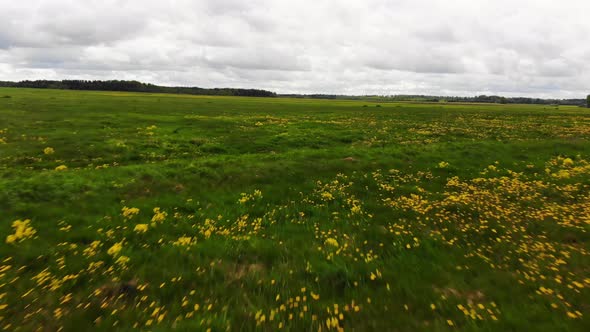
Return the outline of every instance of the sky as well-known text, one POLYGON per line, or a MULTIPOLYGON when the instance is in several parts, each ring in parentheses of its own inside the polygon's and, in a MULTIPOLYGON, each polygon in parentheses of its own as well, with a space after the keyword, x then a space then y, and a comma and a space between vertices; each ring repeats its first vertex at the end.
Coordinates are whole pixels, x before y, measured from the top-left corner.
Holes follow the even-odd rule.
POLYGON ((583 98, 590 93, 590 0, 580 0, 268 0, 0 0, 0 80, 51 79, 129 79, 169 86, 260 88, 282 93, 373 94, 486 95, 523 96, 550 98, 583 98))

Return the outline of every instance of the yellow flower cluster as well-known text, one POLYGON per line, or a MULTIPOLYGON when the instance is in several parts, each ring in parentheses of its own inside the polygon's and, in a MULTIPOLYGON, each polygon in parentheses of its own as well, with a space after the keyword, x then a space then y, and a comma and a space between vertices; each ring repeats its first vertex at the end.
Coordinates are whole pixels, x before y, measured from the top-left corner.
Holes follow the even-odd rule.
POLYGON ((333 238, 329 238, 325 240, 324 244, 330 246, 337 248, 339 247, 339 244, 336 239, 333 238))
POLYGON ((121 256, 117 258, 116 263, 122 266, 125 266, 130 260, 130 258, 126 256, 121 256))
POLYGON ((61 166, 57 166, 55 169, 55 171, 63 171, 68 169, 69 168, 65 165, 59 165, 61 166))
POLYGON ((582 175, 587 174, 590 170, 590 162, 584 159, 581 159, 579 155, 575 161, 570 158, 557 157, 551 160, 546 164, 545 173, 557 179, 568 179, 582 175))
POLYGON ((117 256, 122 249, 123 245, 123 243, 122 242, 118 242, 116 243, 108 249, 107 253, 112 256, 117 256))
POLYGON ((558 179, 569 179, 571 176, 570 172, 562 169, 563 170, 558 170, 557 172, 552 174, 552 176, 558 179))
POLYGON ((160 211, 162 210, 158 207, 157 207, 153 209, 153 212, 154 214, 151 220, 152 223, 162 222, 166 219, 167 215, 168 214, 164 211, 160 211))
POLYGON ((129 220, 133 218, 135 216, 139 214, 140 210, 137 208, 132 207, 130 208, 126 206, 125 205, 122 209, 122 214, 124 217, 124 218, 129 220))
POLYGON ((241 204, 244 204, 250 201, 254 201, 259 199, 262 198, 262 193, 260 190, 256 190, 251 194, 241 193, 241 198, 237 201, 241 204))
POLYGON ((449 163, 444 161, 442 161, 438 164, 438 168, 439 168, 443 169, 448 167, 449 165, 449 163))
POLYGON ((134 228, 134 231, 139 233, 143 233, 147 232, 148 228, 148 224, 136 224, 134 228))
POLYGON ((88 248, 84 249, 83 254, 87 257, 91 257, 95 256, 98 252, 99 247, 101 246, 101 242, 99 241, 93 241, 89 246, 88 248))
MULTIPOLYGON (((100 238, 88 244, 64 242, 56 245, 55 264, 41 267, 25 279, 37 284, 30 288, 17 288, 27 292, 18 295, 29 302, 41 291, 56 291, 54 305, 45 310, 49 316, 64 321, 77 309, 101 309, 104 314, 95 321, 97 326, 111 319, 128 318, 126 309, 144 311, 133 327, 162 325, 162 329, 168 329, 182 319, 201 319, 201 330, 229 316, 225 329, 230 330, 245 321, 264 330, 297 330, 301 329, 338 331, 355 326, 361 319, 352 316, 362 311, 373 315, 396 307, 386 299, 372 302, 370 296, 360 302, 332 303, 339 300, 332 292, 323 293, 311 291, 311 279, 321 286, 319 269, 312 258, 298 266, 286 266, 280 279, 268 272, 268 266, 256 262, 227 260, 222 256, 202 259, 195 255, 196 245, 223 241, 231 245, 253 240, 265 239, 281 250, 301 247, 290 247, 289 236, 275 238, 271 226, 288 222, 307 231, 309 245, 327 259, 362 267, 351 271, 350 286, 380 292, 396 292, 389 285, 395 281, 381 257, 397 252, 401 255, 421 255, 434 243, 438 248, 464 251, 465 260, 457 263, 455 275, 481 265, 513 276, 515 288, 519 284, 531 290, 530 298, 542 298, 547 307, 561 312, 563 319, 583 321, 587 316, 584 305, 590 281, 585 271, 571 269, 570 263, 586 257, 589 251, 580 243, 590 222, 590 199, 586 183, 579 183, 590 175, 590 163, 579 156, 570 161, 565 158, 557 158, 546 164, 547 171, 535 164, 520 173, 502 168, 497 164, 487 166, 476 178, 434 177, 441 185, 440 189, 430 188, 427 184, 434 176, 430 172, 407 173, 393 170, 347 176, 339 175, 336 180, 319 184, 299 200, 279 206, 265 205, 265 213, 245 204, 263 196, 259 190, 241 196, 237 212, 224 211, 225 217, 205 208, 189 212, 182 208, 154 208, 151 223, 140 220, 138 208, 123 206, 118 217, 106 216, 97 232, 100 238), (270 286, 257 296, 275 302, 270 306, 252 307, 252 311, 234 321, 214 292, 188 293, 189 278, 210 275, 223 275, 230 285, 241 285, 248 292, 268 281, 270 286), (173 248, 176 256, 198 261, 194 275, 170 275, 171 279, 162 280, 143 273, 144 280, 128 280, 136 271, 121 272, 131 268, 129 254, 141 246, 155 255, 173 248), (94 279, 94 296, 102 296, 96 301, 87 301, 78 293, 67 293, 71 288, 69 283, 92 278, 91 274, 101 274, 112 280, 112 285, 94 279), (387 217, 370 220, 376 207, 366 198, 355 198, 358 186, 351 185, 361 177, 363 187, 377 198, 377 209, 387 217), (167 220, 158 230, 158 237, 127 236, 129 231, 142 234, 167 220), (563 229, 564 237, 555 237, 552 232, 538 231, 548 224, 563 229), (299 277, 298 268, 311 277, 294 290, 293 286, 299 277), (88 260, 83 264, 68 264, 76 254, 88 260), (135 308, 122 306, 122 296, 130 296, 135 308), (568 181, 559 181, 564 171, 570 175, 568 181), (154 291, 142 293, 149 283, 154 291), (142 224, 122 222, 133 218, 142 224), (179 301, 183 312, 172 301, 179 301), (157 285, 166 295, 158 294, 157 285)), ((467 289, 440 289, 444 302, 431 299, 423 304, 436 321, 447 326, 461 328, 503 319, 501 309, 490 298, 494 295, 467 289)), ((17 242, 36 234, 29 221, 14 221, 15 234, 8 236, 6 243, 17 242)), ((22 280, 28 268, 21 268, 18 275, 12 274, 19 266, 0 265, 0 279, 22 280)), ((33 305, 26 315, 33 318, 38 308, 33 305)), ((16 296, 9 289, 0 299, 16 296)), ((71 228, 64 221, 57 224, 63 230, 71 228)))
POLYGON ((177 241, 173 242, 173 245, 178 246, 190 246, 196 244, 196 238, 195 238, 183 236, 181 237, 179 237, 177 241))
POLYGON ((487 316, 493 320, 498 320, 497 314, 498 316, 501 312, 493 301, 487 306, 482 303, 474 304, 476 303, 469 303, 465 306, 458 304, 457 307, 465 316, 470 318, 473 320, 484 320, 487 316))
POLYGON ((46 147, 43 151, 44 154, 47 155, 51 155, 55 153, 55 150, 54 149, 50 147, 46 147))
POLYGON ((370 275, 370 280, 375 281, 373 280, 380 279, 382 278, 382 275, 379 269, 375 269, 377 270, 375 272, 371 272, 370 275))
MULTIPOLYGON (((515 277, 518 283, 524 285, 544 283, 535 293, 553 302, 551 306, 556 310, 564 310, 568 318, 577 319, 582 317, 580 308, 581 294, 585 287, 585 276, 579 272, 569 271, 567 267, 574 255, 588 255, 587 250, 559 241, 546 232, 535 236, 530 235, 530 227, 550 223, 565 230, 571 234, 583 233, 590 222, 590 198, 585 185, 578 181, 590 175, 590 163, 578 156, 575 161, 568 158, 557 157, 547 162, 545 173, 526 171, 521 173, 491 165, 480 174, 488 176, 464 180, 457 177, 448 178, 444 192, 422 192, 418 195, 412 193, 401 196, 382 190, 384 205, 405 213, 411 213, 412 220, 404 219, 389 225, 383 231, 394 234, 402 239, 408 249, 417 247, 423 239, 424 230, 428 230, 431 240, 441 241, 450 246, 468 248, 465 258, 479 258, 493 269, 511 271, 514 267, 511 261, 516 260, 521 263, 515 277)), ((499 312, 494 303, 469 304, 457 306, 467 318, 478 320, 500 320, 499 312)), ((423 181, 417 173, 410 182, 420 185, 423 181)), ((393 180, 383 177, 378 177, 379 184, 393 180)), ((403 182, 411 180, 396 176, 395 182, 403 182)))
POLYGON ((14 234, 8 235, 6 239, 6 243, 10 243, 21 242, 32 237, 36 234, 36 230, 30 225, 31 220, 27 219, 23 221, 21 220, 17 220, 12 223, 12 227, 14 230, 14 234))
POLYGON ((305 202, 319 206, 322 206, 333 201, 344 200, 348 206, 350 206, 352 214, 359 213, 360 202, 354 196, 347 193, 347 189, 353 184, 348 181, 347 177, 342 174, 338 174, 336 179, 330 182, 326 183, 319 181, 316 182, 316 188, 314 192, 316 199, 305 199, 305 202), (359 205, 359 207, 354 208, 354 205, 359 205))
POLYGON ((344 329, 340 326, 340 322, 338 318, 336 317, 331 317, 326 319, 326 326, 328 330, 333 329, 337 330, 338 331, 344 331, 344 329))
POLYGON ((330 201, 334 199, 333 195, 329 192, 325 191, 327 192, 323 192, 320 194, 322 199, 326 201, 330 201))

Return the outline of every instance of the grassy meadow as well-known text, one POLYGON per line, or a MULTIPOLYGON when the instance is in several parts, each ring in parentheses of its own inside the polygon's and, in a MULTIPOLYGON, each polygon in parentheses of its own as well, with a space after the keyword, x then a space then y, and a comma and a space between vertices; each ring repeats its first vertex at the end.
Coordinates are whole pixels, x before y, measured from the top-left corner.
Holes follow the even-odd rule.
POLYGON ((86 92, 1 88, 0 97, 0 329, 15 331, 149 330, 216 331, 590 331, 590 110, 576 107, 527 105, 386 103, 298 99, 219 97, 108 92, 86 92))

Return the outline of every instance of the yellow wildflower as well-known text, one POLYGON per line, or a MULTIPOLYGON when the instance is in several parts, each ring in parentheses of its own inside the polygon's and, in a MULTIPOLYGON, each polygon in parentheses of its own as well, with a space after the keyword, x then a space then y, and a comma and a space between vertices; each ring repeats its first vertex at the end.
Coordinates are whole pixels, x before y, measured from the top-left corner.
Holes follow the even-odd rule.
POLYGON ((125 205, 122 209, 122 215, 127 219, 131 219, 135 216, 139 214, 140 210, 137 208, 132 207, 130 208, 126 206, 125 205))
POLYGON ((154 215, 151 220, 153 223, 157 222, 161 222, 165 220, 167 216, 167 213, 163 211, 161 211, 159 207, 157 207, 153 209, 153 211, 154 215))
POLYGON ((120 256, 116 261, 116 263, 122 265, 126 265, 130 260, 130 258, 126 256, 120 256))
POLYGON ((138 224, 134 226, 134 231, 139 233, 143 233, 147 232, 148 228, 148 224, 138 224))
POLYGON ((334 199, 333 195, 329 192, 322 192, 321 195, 322 198, 327 201, 330 201, 334 199))
POLYGON ((262 198, 262 192, 259 190, 255 190, 252 194, 242 193, 241 192, 241 197, 238 201, 238 203, 243 204, 244 204, 250 201, 254 201, 262 198))
POLYGON ((50 147, 46 147, 43 151, 45 155, 50 155, 54 154, 55 150, 54 149, 50 147))
POLYGON ((181 236, 183 237, 179 237, 177 241, 173 242, 173 245, 178 246, 189 246, 196 243, 196 240, 191 237, 181 236))
POLYGON ((36 234, 36 230, 30 226, 31 219, 27 219, 23 221, 21 220, 17 220, 12 223, 12 227, 14 230, 14 234, 8 235, 6 239, 6 243, 21 242, 32 237, 36 234))
POLYGON ((112 256, 116 256, 121 251, 122 247, 122 242, 118 242, 116 243, 108 249, 107 253, 112 256))
POLYGON ((329 238, 325 240, 324 244, 327 245, 334 247, 339 247, 339 244, 336 239, 332 238, 329 238))
POLYGON ((567 179, 571 177, 571 173, 566 170, 560 170, 556 173, 552 174, 553 177, 560 179, 567 179))

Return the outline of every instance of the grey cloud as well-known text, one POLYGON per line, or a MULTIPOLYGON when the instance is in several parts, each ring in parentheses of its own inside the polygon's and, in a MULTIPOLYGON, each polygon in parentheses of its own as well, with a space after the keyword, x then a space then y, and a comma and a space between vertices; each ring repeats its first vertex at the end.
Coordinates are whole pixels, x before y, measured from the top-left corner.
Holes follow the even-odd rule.
POLYGON ((282 70, 286 71, 303 70, 310 70, 310 64, 304 59, 300 57, 296 49, 290 49, 286 47, 283 49, 274 49, 263 46, 252 48, 208 48, 205 53, 204 61, 213 67, 233 67, 242 69, 265 70, 282 70))
POLYGON ((232 86, 265 88, 280 92, 374 94, 417 93, 470 95, 479 93, 557 97, 580 97, 590 92, 590 45, 585 41, 590 32, 590 23, 587 19, 590 5, 586 0, 564 0, 557 3, 551 0, 457 0, 452 2, 435 0, 303 0, 299 1, 279 0, 179 0, 173 1, 135 0, 76 1, 72 0, 0 0, 0 79, 75 78, 96 79, 136 79, 168 85, 232 86))
POLYGON ((562 58, 547 60, 538 65, 538 72, 540 76, 559 77, 567 77, 575 75, 581 68, 576 65, 579 65, 568 61, 562 58))
POLYGON ((416 37, 420 38, 431 43, 447 43, 458 42, 457 38, 456 33, 450 26, 445 24, 446 25, 442 25, 434 26, 427 28, 419 28, 415 33, 416 37))
POLYGON ((461 73, 465 71, 465 67, 459 55, 447 54, 433 50, 424 49, 414 53, 407 52, 407 50, 400 49, 399 53, 393 52, 380 57, 379 50, 375 50, 375 55, 371 58, 367 57, 366 62, 367 66, 375 69, 386 70, 391 70, 408 71, 418 73, 461 73))
POLYGON ((103 43, 111 43, 118 40, 128 39, 141 34, 148 22, 142 12, 130 6, 125 6, 123 2, 106 1, 102 2, 63 1, 27 1, 38 5, 25 6, 27 0, 17 5, 9 4, 0 15, 0 40, 8 40, 7 47, 53 47, 73 45, 91 45, 103 43))

